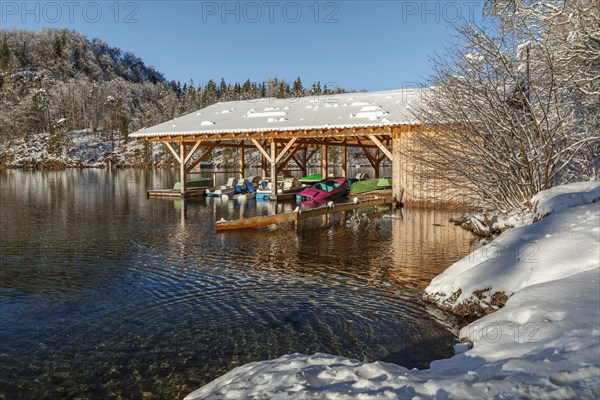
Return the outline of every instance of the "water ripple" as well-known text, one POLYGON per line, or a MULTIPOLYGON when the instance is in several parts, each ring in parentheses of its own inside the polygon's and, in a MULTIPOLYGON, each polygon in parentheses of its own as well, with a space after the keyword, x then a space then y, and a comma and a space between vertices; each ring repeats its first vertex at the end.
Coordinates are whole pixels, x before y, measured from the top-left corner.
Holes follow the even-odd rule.
POLYGON ((266 212, 275 206, 250 204, 244 211, 237 202, 189 201, 186 220, 181 220, 181 201, 151 201, 144 198, 144 189, 167 180, 157 171, 139 171, 135 181, 115 170, 100 174, 93 183, 73 171, 56 174, 49 187, 41 173, 1 174, 0 211, 0 398, 140 398, 145 391, 159 398, 177 398, 243 363, 299 352, 306 353, 325 352, 363 359, 395 362, 408 367, 425 367, 433 359, 449 355, 456 336, 434 318, 419 298, 424 285, 446 266, 467 252, 470 236, 453 227, 433 227, 448 218, 447 213, 411 212, 399 219, 371 218, 368 224, 345 225, 342 216, 306 221, 298 232, 291 227, 214 234, 214 220, 266 212))

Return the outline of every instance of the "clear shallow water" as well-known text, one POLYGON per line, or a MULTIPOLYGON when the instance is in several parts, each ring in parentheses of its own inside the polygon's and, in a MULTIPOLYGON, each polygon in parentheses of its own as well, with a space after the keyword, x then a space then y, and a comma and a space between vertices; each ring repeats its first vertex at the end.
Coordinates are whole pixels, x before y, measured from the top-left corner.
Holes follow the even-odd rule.
MULTIPOLYGON (((240 364, 296 352, 309 354, 323 352, 368 360, 382 360, 410 367, 426 367, 431 360, 450 356, 456 337, 444 324, 454 323, 420 302, 421 291, 434 276, 468 252, 471 236, 446 222, 450 213, 426 211, 379 211, 360 223, 337 215, 328 221, 318 218, 306 222, 298 232, 290 226, 215 234, 214 221, 274 212, 274 204, 249 202, 247 206, 205 198, 188 202, 184 210, 180 200, 146 200, 145 189, 168 187, 176 180, 173 171, 77 170, 56 172, 32 172, 10 171, 0 173, 0 398, 179 398, 240 364)), ((293 204, 279 204, 279 211, 293 209, 293 204)))

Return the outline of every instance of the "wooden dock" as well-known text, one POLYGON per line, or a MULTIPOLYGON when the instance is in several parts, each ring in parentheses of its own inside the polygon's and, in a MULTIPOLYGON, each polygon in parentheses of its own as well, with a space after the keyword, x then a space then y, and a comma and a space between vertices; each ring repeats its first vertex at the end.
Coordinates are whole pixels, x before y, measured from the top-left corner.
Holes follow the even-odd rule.
POLYGON ((147 190, 147 198, 179 198, 186 197, 184 198, 193 197, 197 197, 204 196, 207 188, 189 188, 183 197, 179 189, 147 190))
POLYGON ((317 208, 301 210, 299 207, 295 210, 291 212, 264 216, 255 217, 229 221, 225 220, 218 221, 216 224, 216 231, 221 232, 231 230, 250 229, 272 225, 292 222, 296 223, 304 219, 330 214, 336 212, 343 212, 368 207, 380 205, 392 204, 392 196, 374 198, 356 203, 348 203, 336 204, 332 207, 324 206, 317 208))

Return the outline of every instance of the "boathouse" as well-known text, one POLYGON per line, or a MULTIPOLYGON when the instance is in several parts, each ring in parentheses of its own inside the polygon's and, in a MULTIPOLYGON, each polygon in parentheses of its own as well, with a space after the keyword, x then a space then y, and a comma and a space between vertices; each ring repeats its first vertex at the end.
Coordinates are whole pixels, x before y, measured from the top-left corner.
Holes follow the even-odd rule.
POLYGON ((419 190, 414 183, 413 168, 401 156, 403 148, 407 148, 411 132, 422 131, 423 127, 412 115, 411 110, 424 100, 425 91, 412 88, 399 90, 325 95, 283 99, 269 98, 221 102, 169 121, 129 134, 132 138, 164 143, 180 165, 181 195, 186 196, 186 176, 217 147, 232 147, 239 150, 239 174, 244 172, 244 151, 249 148, 257 148, 262 156, 263 175, 274 177, 292 161, 306 174, 308 162, 316 155, 320 156, 322 175, 327 176, 328 158, 328 146, 339 146, 341 150, 342 177, 347 175, 347 148, 352 147, 361 147, 378 177, 380 164, 387 158, 392 162, 393 196, 398 202, 417 200, 419 190))

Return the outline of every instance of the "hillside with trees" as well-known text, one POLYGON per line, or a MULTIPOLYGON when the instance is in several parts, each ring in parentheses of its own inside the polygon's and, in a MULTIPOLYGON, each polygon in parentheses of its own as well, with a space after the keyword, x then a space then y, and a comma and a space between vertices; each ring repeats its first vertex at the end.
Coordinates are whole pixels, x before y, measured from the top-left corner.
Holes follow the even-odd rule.
MULTIPOLYGON (((194 111, 217 102, 272 97, 282 98, 343 92, 341 88, 328 87, 317 82, 306 89, 299 77, 293 83, 282 79, 272 79, 262 82, 227 83, 223 78, 217 83, 213 78, 204 83, 168 81, 162 73, 131 52, 112 47, 101 39, 89 39, 80 33, 64 29, 20 30, 0 30, 0 165, 42 167, 49 162, 40 161, 40 153, 43 159, 65 158, 81 145, 104 150, 92 158, 92 165, 105 155, 126 151, 117 164, 155 164, 163 162, 169 155, 152 159, 150 150, 140 142, 135 149, 126 149, 128 134, 143 127, 151 126, 194 111), (74 133, 87 134, 86 138, 74 138, 74 133), (29 157, 30 162, 14 161, 29 157), (133 154, 137 160, 127 160, 133 154)), ((67 166, 86 164, 85 159, 78 162, 66 162, 67 166)))

